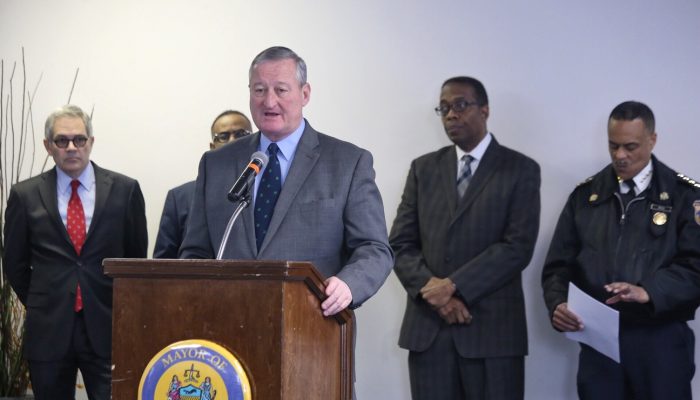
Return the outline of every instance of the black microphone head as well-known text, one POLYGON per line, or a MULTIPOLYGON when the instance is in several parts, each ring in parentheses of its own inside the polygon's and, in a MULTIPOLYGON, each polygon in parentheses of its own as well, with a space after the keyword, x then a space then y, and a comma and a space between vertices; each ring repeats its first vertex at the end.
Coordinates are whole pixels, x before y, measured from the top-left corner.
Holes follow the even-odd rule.
POLYGON ((259 151, 256 152, 251 155, 251 163, 255 163, 258 164, 259 168, 262 169, 268 163, 269 159, 268 155, 266 153, 259 151))

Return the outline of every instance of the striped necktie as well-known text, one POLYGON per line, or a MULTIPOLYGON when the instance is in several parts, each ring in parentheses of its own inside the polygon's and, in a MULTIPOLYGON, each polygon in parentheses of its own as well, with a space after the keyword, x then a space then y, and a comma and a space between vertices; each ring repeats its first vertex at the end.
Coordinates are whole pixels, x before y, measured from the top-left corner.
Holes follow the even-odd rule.
POLYGON ((464 163, 457 180, 457 185, 458 199, 461 199, 466 191, 467 188, 472 175, 471 162, 475 159, 470 155, 463 155, 462 159, 464 163))

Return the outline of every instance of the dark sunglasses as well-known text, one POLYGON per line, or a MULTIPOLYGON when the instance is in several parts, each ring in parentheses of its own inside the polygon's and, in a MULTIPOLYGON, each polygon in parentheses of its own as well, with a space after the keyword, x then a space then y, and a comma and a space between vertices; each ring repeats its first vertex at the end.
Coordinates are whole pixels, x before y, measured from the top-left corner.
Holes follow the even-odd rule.
POLYGON ((60 136, 54 139, 53 138, 53 143, 59 148, 63 149, 67 148, 71 141, 76 148, 81 148, 85 146, 89 139, 87 136, 74 136, 73 138, 69 138, 62 136, 60 136))
POLYGON ((232 135, 234 139, 238 139, 247 136, 251 134, 251 132, 244 129, 239 129, 237 130, 233 130, 214 134, 213 137, 214 142, 221 143, 227 143, 232 135))

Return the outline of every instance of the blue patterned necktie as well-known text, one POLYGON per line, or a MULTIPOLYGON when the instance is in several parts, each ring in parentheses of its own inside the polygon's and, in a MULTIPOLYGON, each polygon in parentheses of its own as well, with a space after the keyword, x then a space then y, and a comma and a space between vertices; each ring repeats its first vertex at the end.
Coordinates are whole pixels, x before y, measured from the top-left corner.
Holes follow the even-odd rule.
POLYGON ((256 242, 258 250, 259 250, 267 232, 281 188, 281 171, 279 161, 277 157, 278 147, 276 143, 271 143, 268 147, 267 151, 269 156, 269 161, 261 179, 256 196, 254 214, 256 242))
POLYGON ((471 155, 464 155, 462 158, 464 164, 460 172, 460 175, 457 180, 457 185, 458 199, 461 199, 466 191, 468 185, 471 177, 472 176, 471 163, 474 159, 471 155))

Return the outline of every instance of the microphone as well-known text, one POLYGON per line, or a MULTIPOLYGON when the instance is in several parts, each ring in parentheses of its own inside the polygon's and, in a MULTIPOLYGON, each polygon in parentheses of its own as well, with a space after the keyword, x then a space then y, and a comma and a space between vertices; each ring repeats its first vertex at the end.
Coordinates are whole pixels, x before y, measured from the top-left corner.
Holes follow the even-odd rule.
POLYGON ((233 202, 236 202, 247 199, 249 196, 250 189, 253 184, 255 177, 264 167, 268 163, 269 157, 263 152, 259 151, 252 154, 251 159, 249 163, 235 182, 230 190, 228 194, 228 199, 233 202))

